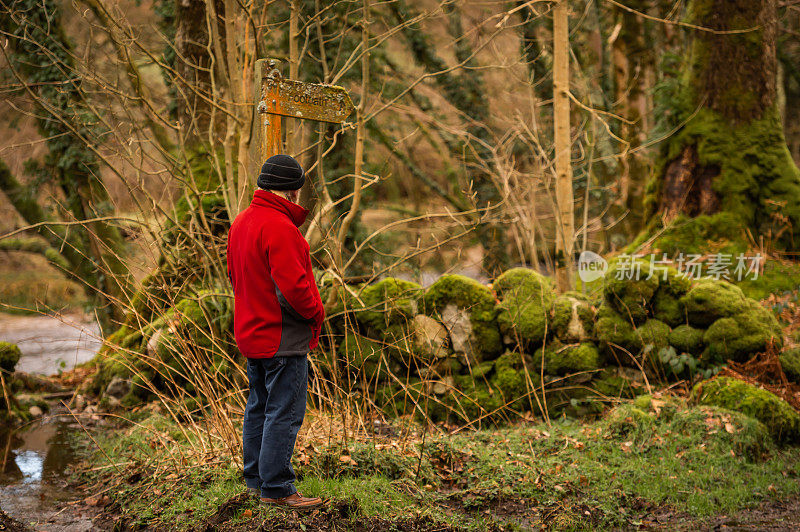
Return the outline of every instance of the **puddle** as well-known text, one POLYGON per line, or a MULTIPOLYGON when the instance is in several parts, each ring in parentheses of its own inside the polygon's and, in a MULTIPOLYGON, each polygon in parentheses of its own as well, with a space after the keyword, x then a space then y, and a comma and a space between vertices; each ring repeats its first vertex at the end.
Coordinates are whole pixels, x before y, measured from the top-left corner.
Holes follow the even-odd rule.
POLYGON ((59 318, 48 316, 20 316, 0 313, 0 340, 17 344, 23 355, 15 369, 22 372, 49 375, 56 374, 59 370, 67 371, 79 364, 90 360, 97 352, 101 345, 99 328, 96 323, 89 321, 85 317, 72 315, 59 318))
POLYGON ((76 499, 77 495, 68 488, 68 469, 75 461, 74 451, 69 444, 68 432, 76 430, 75 425, 68 422, 66 417, 54 415, 45 417, 23 428, 12 430, 0 426, 0 508, 11 517, 36 530, 92 530, 92 524, 90 519, 60 511, 65 502, 76 499))

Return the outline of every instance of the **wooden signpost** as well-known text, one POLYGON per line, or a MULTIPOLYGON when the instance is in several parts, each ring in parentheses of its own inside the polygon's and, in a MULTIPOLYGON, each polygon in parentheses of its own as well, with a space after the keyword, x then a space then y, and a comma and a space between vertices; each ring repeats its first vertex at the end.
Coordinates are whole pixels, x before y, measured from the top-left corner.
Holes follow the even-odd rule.
POLYGON ((258 61, 256 71, 260 78, 260 100, 257 107, 258 114, 262 115, 261 124, 262 137, 260 158, 261 162, 273 155, 282 153, 281 116, 293 118, 333 123, 342 123, 355 109, 351 100, 345 89, 339 86, 309 83, 283 78, 277 66, 278 62, 273 59, 258 61))

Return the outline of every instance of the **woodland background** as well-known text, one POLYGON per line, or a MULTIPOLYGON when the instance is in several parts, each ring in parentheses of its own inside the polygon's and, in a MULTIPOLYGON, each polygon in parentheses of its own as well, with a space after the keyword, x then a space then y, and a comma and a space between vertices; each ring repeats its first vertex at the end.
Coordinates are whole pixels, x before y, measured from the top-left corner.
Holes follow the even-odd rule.
MULTIPOLYGON (((749 480, 796 497, 800 430, 799 267, 796 262, 800 237, 800 4, 795 0, 591 0, 585 1, 239 0, 0 0, 0 310, 10 313, 86 311, 99 325, 103 346, 95 359, 58 380, 72 393, 67 406, 93 415, 97 409, 135 421, 121 439, 102 439, 89 477, 101 483, 142 469, 160 482, 198 466, 239 519, 249 506, 237 498, 233 470, 215 468, 219 454, 238 460, 246 377, 232 335, 232 304, 224 253, 229 222, 249 203, 262 157, 256 60, 274 58, 287 78, 343 86, 358 108, 343 125, 284 119, 284 146, 308 171, 300 202, 312 211, 304 227, 328 316, 320 349, 311 354, 313 416, 295 459, 311 479, 361 478, 374 468, 383 480, 413 479, 416 505, 431 502, 419 490, 434 490, 434 507, 443 509, 457 492, 492 505, 518 474, 526 494, 549 501, 537 520, 563 512, 571 527, 589 514, 591 526, 619 525, 629 495, 705 513, 738 507, 749 480), (661 279, 627 282, 616 276, 621 252, 653 257, 760 254, 766 261, 754 282, 688 281, 672 269, 661 279), (609 480, 591 464, 564 483, 537 466, 536 453, 549 454, 550 430, 577 454, 588 445, 629 475, 616 493, 594 491, 609 480), (629 452, 660 459, 663 479, 678 471, 687 490, 738 474, 742 485, 679 502, 669 483, 648 485, 629 452), (575 273, 575 259, 586 249, 610 259, 611 271, 597 283, 582 283, 575 273), (672 458, 708 443, 714 460, 692 454, 691 470, 710 475, 694 484, 672 458), (485 455, 459 450, 475 429, 489 444, 485 455), (489 473, 509 466, 493 485, 489 473), (514 464, 510 449, 530 462, 514 464)), ((13 418, 30 419, 31 406, 47 409, 31 379, 18 375, 4 385, 3 409, 13 418)), ((142 514, 137 502, 149 489, 138 481, 118 501, 127 513, 142 514)), ((0 341, 0 374, 12 375, 20 350, 0 341)), ((359 500, 356 515, 379 515, 381 504, 359 500)), ((149 517, 167 523, 177 509, 162 509, 149 517)), ((344 489, 308 483, 312 491, 344 489)), ((528 511, 521 500, 511 513, 528 511)), ((336 519, 351 510, 335 507, 336 519)))

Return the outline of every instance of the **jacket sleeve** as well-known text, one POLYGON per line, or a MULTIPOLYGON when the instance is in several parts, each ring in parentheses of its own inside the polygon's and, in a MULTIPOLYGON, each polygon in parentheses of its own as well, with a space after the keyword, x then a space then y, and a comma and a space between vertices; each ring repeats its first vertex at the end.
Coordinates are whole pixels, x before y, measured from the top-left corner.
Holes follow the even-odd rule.
POLYGON ((271 276, 273 281, 291 307, 302 317, 310 321, 319 322, 324 312, 313 278, 308 278, 306 265, 309 260, 307 246, 301 234, 293 227, 273 228, 273 232, 267 243, 267 252, 271 276))

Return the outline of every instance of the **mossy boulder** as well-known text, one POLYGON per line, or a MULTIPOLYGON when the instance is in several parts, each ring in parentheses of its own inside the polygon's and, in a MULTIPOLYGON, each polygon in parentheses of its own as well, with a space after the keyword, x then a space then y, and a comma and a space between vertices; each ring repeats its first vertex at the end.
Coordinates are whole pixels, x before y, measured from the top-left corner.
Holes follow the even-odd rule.
POLYGON ((706 327, 721 318, 729 317, 743 311, 746 307, 746 299, 741 289, 728 282, 709 279, 700 279, 681 299, 681 303, 685 306, 689 323, 694 326, 706 327))
POLYGON ((767 310, 753 300, 748 300, 742 305, 746 310, 730 317, 724 317, 717 320, 707 329, 704 335, 704 341, 707 346, 703 358, 712 363, 723 363, 729 359, 740 362, 745 361, 756 353, 765 351, 770 343, 774 344, 779 349, 782 345, 782 331, 775 317, 767 310))
POLYGON ((450 274, 442 276, 426 290, 422 300, 424 313, 439 319, 449 331, 452 348, 458 352, 464 352, 468 358, 473 358, 478 361, 494 358, 502 349, 500 332, 496 320, 495 299, 491 290, 477 281, 461 275, 450 274))
POLYGON ((774 394, 766 390, 729 377, 717 377, 699 383, 693 388, 691 398, 699 404, 716 406, 745 414, 762 422, 775 440, 782 443, 800 443, 800 415, 786 402, 774 394))
POLYGON ((13 373, 17 364, 21 357, 21 352, 17 345, 8 342, 0 341, 0 370, 1 370, 7 373, 13 373))
POLYGON ((429 316, 418 314, 411 321, 409 331, 414 354, 424 360, 447 357, 448 355, 448 345, 447 347, 448 334, 447 329, 437 320, 429 316))
POLYGON ((474 380, 468 375, 463 375, 455 378, 456 389, 453 393, 443 398, 448 407, 448 418, 461 422, 477 422, 478 427, 483 423, 494 423, 500 421, 504 415, 504 406, 506 402, 504 395, 496 386, 488 384, 482 380, 474 380))
POLYGON ((360 292, 360 298, 364 306, 356 315, 359 322, 377 332, 388 326, 396 324, 407 324, 419 311, 419 301, 423 293, 423 289, 419 284, 395 278, 385 278, 376 283, 365 288, 360 292))
POLYGON ((531 390, 531 385, 537 386, 538 378, 533 359, 527 354, 509 351, 500 356, 494 363, 494 375, 491 380, 491 385, 500 392, 505 403, 521 407, 528 402, 525 398, 531 390))
POLYGON ((630 380, 626 378, 613 368, 606 368, 599 372, 591 382, 590 387, 603 397, 612 398, 632 398, 638 390, 638 387, 630 380))
POLYGON ((800 347, 795 347, 782 352, 779 357, 781 366, 787 378, 791 381, 796 383, 800 383, 800 347))
POLYGON ((547 346, 536 351, 533 357, 533 367, 528 369, 538 374, 543 361, 545 373, 549 375, 563 375, 596 370, 601 367, 602 358, 596 345, 590 342, 586 342, 578 344, 564 344, 558 341, 551 341, 547 346))
POLYGON ((644 322, 648 317, 650 303, 659 287, 659 279, 654 273, 651 277, 650 264, 642 260, 619 260, 610 267, 604 278, 603 291, 606 302, 615 308, 618 313, 629 321, 638 324, 644 322))
POLYGON ((579 292, 568 292, 559 296, 554 300, 551 312, 552 329, 558 339, 564 342, 579 342, 588 340, 594 336, 594 325, 595 311, 588 298, 579 292))
MULTIPOLYGON (((598 310, 597 319, 595 326, 596 334, 601 346, 612 351, 627 351, 631 354, 635 355, 642 349, 642 341, 641 336, 637 334, 630 319, 626 319, 616 311, 616 309, 605 303, 598 310)), ((623 360, 629 360, 629 356, 624 356, 623 360)))
POLYGON ((530 269, 524 268, 514 268, 507 271, 495 280, 492 287, 499 301, 497 308, 497 321, 503 334, 520 341, 523 346, 528 346, 534 343, 543 341, 547 332, 549 313, 555 296, 552 281, 548 278, 530 269))
POLYGON ((336 333, 343 334, 358 326, 357 315, 363 311, 365 306, 359 295, 362 285, 342 285, 327 274, 323 274, 321 278, 319 289, 323 303, 328 305, 332 291, 336 291, 333 301, 326 309, 326 321, 336 333))
POLYGON ((669 337, 671 330, 668 324, 656 319, 649 319, 634 331, 639 335, 643 346, 652 346, 651 350, 656 352, 660 349, 669 346, 669 337))
POLYGON ((337 353, 350 372, 356 375, 362 375, 371 381, 375 379, 381 380, 387 377, 387 364, 391 363, 389 357, 384 355, 384 350, 381 344, 369 338, 351 332, 338 344, 337 353))
POLYGON ((694 328, 689 325, 684 324, 673 329, 669 334, 668 340, 670 345, 674 347, 679 352, 683 352, 698 355, 704 350, 705 344, 703 339, 705 331, 694 328))
POLYGON ((651 304, 652 308, 652 314, 654 318, 665 323, 671 327, 675 327, 682 324, 685 324, 687 320, 685 307, 681 301, 679 296, 677 297, 666 289, 660 288, 653 297, 651 304))

